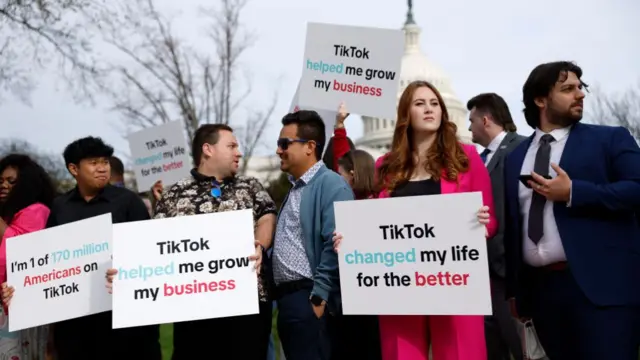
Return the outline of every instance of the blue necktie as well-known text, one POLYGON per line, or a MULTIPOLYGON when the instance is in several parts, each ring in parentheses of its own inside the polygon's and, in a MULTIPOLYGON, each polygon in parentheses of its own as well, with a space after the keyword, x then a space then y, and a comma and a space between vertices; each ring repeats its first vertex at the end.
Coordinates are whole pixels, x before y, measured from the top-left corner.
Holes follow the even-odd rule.
POLYGON ((479 155, 484 163, 486 163, 488 154, 492 151, 491 150, 487 148, 479 155))

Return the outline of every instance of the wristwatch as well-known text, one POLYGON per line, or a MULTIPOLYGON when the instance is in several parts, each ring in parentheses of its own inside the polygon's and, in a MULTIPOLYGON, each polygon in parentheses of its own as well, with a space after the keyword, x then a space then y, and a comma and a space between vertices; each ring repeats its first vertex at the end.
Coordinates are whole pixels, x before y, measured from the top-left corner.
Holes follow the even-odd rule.
POLYGON ((310 295, 310 302, 315 306, 319 306, 323 305, 324 301, 322 298, 316 295, 312 295, 311 297, 310 295))

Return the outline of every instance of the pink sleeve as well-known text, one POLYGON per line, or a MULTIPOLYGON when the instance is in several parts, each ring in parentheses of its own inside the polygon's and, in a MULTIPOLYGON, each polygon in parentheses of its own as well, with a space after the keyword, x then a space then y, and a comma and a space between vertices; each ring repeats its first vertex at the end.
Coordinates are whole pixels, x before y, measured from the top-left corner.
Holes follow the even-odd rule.
POLYGON ((464 145, 465 151, 469 159, 469 169, 471 177, 471 191, 481 191, 484 205, 489 207, 490 221, 487 226, 488 234, 488 238, 492 237, 496 234, 498 227, 497 219, 495 214, 492 185, 488 171, 474 145, 464 145))
MULTIPOLYGON (((377 159, 375 165, 376 178, 378 176, 378 172, 379 168, 382 164, 384 160, 388 154, 385 154, 377 159)), ((389 197, 387 190, 383 190, 378 194, 378 198, 385 198, 389 197)))
POLYGON ((23 209, 16 214, 6 229, 0 244, 0 283, 4 283, 7 279, 6 265, 6 240, 12 237, 44 229, 45 228, 50 211, 47 207, 39 203, 35 203, 23 209))

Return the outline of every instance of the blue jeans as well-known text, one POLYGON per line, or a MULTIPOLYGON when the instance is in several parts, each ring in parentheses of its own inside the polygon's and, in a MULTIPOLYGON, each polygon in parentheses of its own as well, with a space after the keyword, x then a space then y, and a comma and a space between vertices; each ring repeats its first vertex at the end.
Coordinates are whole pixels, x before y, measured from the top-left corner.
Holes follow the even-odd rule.
POLYGON ((330 323, 330 316, 326 312, 320 319, 315 315, 313 308, 309 300, 310 290, 305 289, 301 289, 281 296, 278 301, 278 306, 279 312, 277 322, 279 337, 281 341, 286 358, 292 360, 329 360, 331 357, 332 327, 330 323))

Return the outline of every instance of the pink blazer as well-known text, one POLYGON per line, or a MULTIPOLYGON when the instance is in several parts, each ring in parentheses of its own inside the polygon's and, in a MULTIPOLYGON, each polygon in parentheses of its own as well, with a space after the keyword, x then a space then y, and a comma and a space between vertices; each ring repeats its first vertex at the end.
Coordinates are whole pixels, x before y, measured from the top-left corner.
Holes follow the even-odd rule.
MULTIPOLYGON (((447 180, 441 176, 441 188, 442 194, 469 192, 481 191, 483 199, 483 204, 489 207, 490 221, 487 226, 488 238, 492 237, 497 233, 498 225, 495 213, 491 182, 488 170, 486 168, 474 145, 461 144, 469 159, 469 171, 459 174, 458 179, 458 183, 447 180)), ((380 198, 385 198, 390 196, 387 190, 383 190, 378 196, 380 198)), ((385 155, 376 160, 376 170, 381 165, 385 155)))
POLYGON ((41 203, 35 203, 19 211, 8 225, 2 238, 0 245, 0 284, 7 281, 6 244, 6 239, 16 236, 44 229, 46 225, 50 211, 51 210, 41 203))

